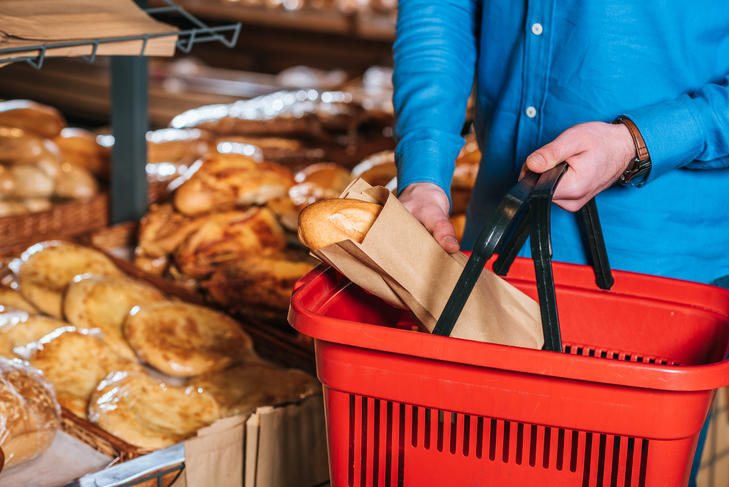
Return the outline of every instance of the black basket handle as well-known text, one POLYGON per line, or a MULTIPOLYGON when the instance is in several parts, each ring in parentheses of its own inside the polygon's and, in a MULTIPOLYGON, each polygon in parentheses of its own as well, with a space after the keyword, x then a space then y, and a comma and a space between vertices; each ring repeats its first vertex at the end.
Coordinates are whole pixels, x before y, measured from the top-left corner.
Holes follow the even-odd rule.
MULTIPOLYGON (((496 274, 505 275, 526 239, 530 235, 545 343, 544 350, 562 352, 560 331, 551 261, 552 252, 550 230, 551 202, 555 189, 568 166, 564 162, 540 175, 529 172, 503 199, 475 243, 472 253, 436 325, 433 334, 449 336, 486 262, 498 247, 500 255, 494 264, 496 274)), ((613 281, 595 202, 593 198, 578 212, 583 229, 598 287, 609 290, 613 281)))

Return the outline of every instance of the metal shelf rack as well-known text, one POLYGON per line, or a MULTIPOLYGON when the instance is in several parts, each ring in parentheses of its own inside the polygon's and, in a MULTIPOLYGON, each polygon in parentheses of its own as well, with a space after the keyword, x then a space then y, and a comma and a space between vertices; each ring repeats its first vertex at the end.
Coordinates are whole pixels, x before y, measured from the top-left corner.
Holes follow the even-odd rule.
POLYGON ((150 39, 162 37, 177 36, 176 47, 187 54, 196 43, 216 41, 230 48, 237 43, 241 27, 241 23, 216 26, 209 26, 177 4, 172 0, 162 0, 163 6, 147 8, 147 0, 134 0, 148 15, 178 15, 190 26, 175 32, 147 34, 132 36, 102 38, 63 42, 50 42, 14 48, 0 48, 0 55, 10 55, 17 53, 38 52, 32 56, 26 54, 0 60, 0 64, 15 62, 25 62, 38 69, 42 67, 47 56, 51 56, 54 49, 83 46, 90 46, 91 54, 80 57, 90 63, 96 59, 99 46, 115 42, 142 41, 140 53, 135 56, 113 56, 111 63, 111 97, 112 101, 111 122, 115 143, 112 155, 112 167, 110 195, 111 209, 109 221, 113 224, 140 219, 147 210, 146 145, 145 135, 148 129, 148 67, 145 50, 150 39))

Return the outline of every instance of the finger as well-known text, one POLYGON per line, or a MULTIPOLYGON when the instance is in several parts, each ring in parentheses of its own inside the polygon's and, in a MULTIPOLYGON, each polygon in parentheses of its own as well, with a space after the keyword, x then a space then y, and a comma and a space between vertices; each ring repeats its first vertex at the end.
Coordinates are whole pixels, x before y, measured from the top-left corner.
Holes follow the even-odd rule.
POLYGON ((573 156, 580 154, 584 150, 581 143, 582 136, 579 128, 570 128, 561 134, 551 142, 545 145, 528 156, 526 160, 526 167, 530 170, 540 173, 547 171, 561 162, 573 156))
POLYGON ((433 236, 438 243, 449 253, 453 253, 459 250, 459 244, 455 235, 455 230, 450 222, 447 214, 441 208, 436 205, 425 205, 417 209, 413 214, 426 228, 433 236))

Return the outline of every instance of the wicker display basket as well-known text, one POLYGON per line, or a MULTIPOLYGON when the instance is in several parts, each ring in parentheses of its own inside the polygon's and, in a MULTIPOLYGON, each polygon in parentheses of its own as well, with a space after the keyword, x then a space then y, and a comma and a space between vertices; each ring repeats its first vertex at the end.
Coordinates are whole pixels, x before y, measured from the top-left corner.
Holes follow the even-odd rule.
POLYGON ((102 193, 84 201, 73 201, 55 204, 47 211, 4 217, 0 218, 0 250, 6 250, 23 244, 36 242, 51 237, 75 235, 107 226, 109 222, 109 203, 108 194, 102 193))

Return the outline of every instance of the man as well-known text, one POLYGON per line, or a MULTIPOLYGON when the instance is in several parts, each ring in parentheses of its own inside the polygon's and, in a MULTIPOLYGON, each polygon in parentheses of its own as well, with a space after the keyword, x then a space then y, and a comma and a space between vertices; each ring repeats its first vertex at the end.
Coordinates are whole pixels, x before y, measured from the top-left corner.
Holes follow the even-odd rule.
POLYGON ((729 273, 729 64, 729 6, 724 1, 566 0, 560 2, 543 0, 400 0, 394 71, 399 194, 402 202, 431 232, 444 248, 452 253, 459 248, 448 219, 450 181, 456 156, 463 142, 460 137, 467 100, 475 79, 475 125, 483 159, 468 212, 463 247, 469 249, 501 197, 517 180, 524 167, 540 173, 564 160, 570 165, 553 198, 563 210, 552 211, 552 233, 554 260, 586 263, 573 212, 595 195, 612 268, 709 283, 729 273))

